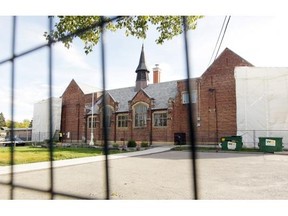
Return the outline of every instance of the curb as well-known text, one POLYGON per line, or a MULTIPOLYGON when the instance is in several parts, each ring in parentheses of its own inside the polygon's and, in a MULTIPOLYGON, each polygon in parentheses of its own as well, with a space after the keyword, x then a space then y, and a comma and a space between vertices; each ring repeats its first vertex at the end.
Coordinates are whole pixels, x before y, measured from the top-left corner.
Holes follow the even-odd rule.
MULTIPOLYGON (((63 160, 53 161, 53 168, 63 167, 77 165, 89 163, 97 162, 105 160, 105 155, 101 155, 101 156, 88 157, 71 159, 63 160)), ((153 154, 169 151, 170 151, 172 147, 156 147, 149 149, 140 151, 130 152, 121 153, 112 155, 108 155, 108 160, 121 159, 131 157, 137 157, 137 156, 153 154)), ((25 164, 15 165, 13 167, 13 173, 17 173, 33 171, 46 169, 50 169, 50 161, 46 162, 41 162, 25 164)), ((0 167, 0 175, 9 174, 11 173, 11 166, 2 166, 4 167, 0 167)))

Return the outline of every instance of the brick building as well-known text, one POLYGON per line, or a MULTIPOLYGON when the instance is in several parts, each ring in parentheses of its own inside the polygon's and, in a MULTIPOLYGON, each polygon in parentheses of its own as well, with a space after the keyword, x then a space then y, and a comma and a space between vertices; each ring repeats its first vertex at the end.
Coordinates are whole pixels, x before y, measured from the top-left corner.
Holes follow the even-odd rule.
MULTIPOLYGON (((153 69, 153 84, 148 84, 149 74, 145 61, 144 48, 142 47, 139 64, 136 70, 136 81, 135 86, 111 90, 107 90, 105 95, 102 94, 101 90, 93 88, 88 89, 85 85, 77 83, 73 79, 62 95, 62 111, 61 130, 65 133, 64 140, 79 141, 84 141, 89 143, 92 137, 96 144, 101 144, 103 140, 103 105, 104 99, 106 106, 106 122, 108 129, 108 139, 112 142, 125 142, 131 139, 138 141, 146 141, 150 143, 174 143, 176 135, 180 135, 182 140, 189 140, 188 109, 189 98, 187 90, 187 80, 178 80, 166 82, 160 82, 161 69, 156 65, 153 69), (92 107, 92 99, 94 103, 92 107)), ((198 78, 194 78, 189 81, 191 85, 191 101, 197 142, 202 143, 216 143, 222 135, 235 135, 237 130, 236 121, 236 102, 234 70, 235 66, 254 66, 248 62, 227 48, 226 48, 205 72, 198 78)))
POLYGON ((202 75, 198 80, 198 113, 197 120, 198 118, 197 136, 199 142, 214 142, 218 140, 223 136, 227 136, 236 135, 237 131, 236 110, 236 96, 234 70, 236 66, 245 66, 252 67, 253 65, 229 49, 227 47, 202 75))

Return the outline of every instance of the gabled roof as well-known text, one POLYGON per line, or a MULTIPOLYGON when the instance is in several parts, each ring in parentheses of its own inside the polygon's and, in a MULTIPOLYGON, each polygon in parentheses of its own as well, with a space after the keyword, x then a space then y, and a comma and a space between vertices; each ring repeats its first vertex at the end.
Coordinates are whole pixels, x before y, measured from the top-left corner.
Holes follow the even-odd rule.
MULTIPOLYGON (((168 108, 168 102, 169 98, 175 98, 177 94, 177 81, 172 81, 168 82, 164 82, 155 84, 151 84, 149 85, 144 89, 141 90, 148 95, 150 98, 154 98, 155 100, 155 107, 152 109, 163 109, 168 108)), ((116 89, 112 90, 108 90, 109 94, 118 102, 119 102, 119 108, 117 112, 125 112, 129 110, 128 103, 129 100, 133 99, 133 97, 138 93, 134 91, 134 87, 127 87, 129 88, 116 89)))
POLYGON ((150 99, 152 98, 154 97, 152 97, 148 94, 146 93, 148 92, 143 91, 145 90, 141 88, 138 92, 137 90, 137 92, 134 96, 134 97, 129 100, 133 101, 134 99, 135 98, 136 98, 139 93, 140 95, 141 91, 146 97, 150 99))
MULTIPOLYGON (((168 100, 171 98, 175 98, 177 94, 177 82, 179 81, 171 81, 167 82, 164 82, 155 84, 151 84, 146 87, 145 89, 141 89, 149 98, 153 98, 155 101, 153 110, 154 109, 167 109, 168 107, 168 100)), ((134 87, 126 87, 128 88, 124 88, 109 90, 107 90, 107 92, 114 100, 114 101, 119 103, 117 112, 125 112, 129 111, 129 108, 128 101, 132 100, 138 92, 134 92, 134 87)), ((96 114, 99 113, 99 105, 102 103, 103 97, 102 97, 95 103, 94 108, 94 112, 92 113, 96 114)), ((91 110, 88 114, 92 114, 91 110)))
POLYGON ((201 76, 202 77, 206 75, 215 65, 220 64, 222 58, 223 61, 223 58, 227 58, 228 56, 230 59, 232 55, 233 57, 233 61, 235 65, 235 59, 237 59, 238 63, 239 64, 233 66, 249 66, 253 67, 254 65, 249 62, 234 52, 228 48, 226 47, 220 54, 212 63, 205 71, 201 76))
POLYGON ((68 90, 70 86, 74 85, 78 86, 80 90, 81 90, 83 94, 90 94, 94 92, 101 92, 102 90, 102 89, 92 86, 82 83, 77 82, 73 79, 72 79, 69 84, 68 86, 63 93, 62 96, 63 98, 63 96, 67 90, 67 88, 68 90))
POLYGON ((155 107, 152 109, 164 109, 168 108, 168 102, 169 98, 175 98, 177 94, 177 81, 171 81, 169 82, 165 82, 153 84, 148 85, 143 91, 147 93, 150 97, 155 99, 155 107))
POLYGON ((118 112, 122 112, 127 111, 129 110, 128 103, 128 101, 132 99, 136 94, 137 92, 134 91, 134 86, 132 87, 123 88, 119 89, 107 90, 107 91, 115 101, 119 103, 118 108, 118 112))
POLYGON ((90 94, 94 92, 98 92, 102 91, 102 89, 89 85, 79 82, 77 82, 77 83, 79 87, 83 92, 85 94, 90 94))

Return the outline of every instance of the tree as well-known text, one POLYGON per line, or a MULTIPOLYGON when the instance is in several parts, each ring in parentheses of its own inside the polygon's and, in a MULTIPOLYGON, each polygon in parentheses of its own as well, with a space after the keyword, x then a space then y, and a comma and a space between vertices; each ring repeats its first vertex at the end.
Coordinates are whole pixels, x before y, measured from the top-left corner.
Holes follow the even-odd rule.
MULTIPOLYGON (((25 119, 21 122, 14 121, 14 128, 29 128, 30 122, 30 120, 26 119, 25 119)), ((6 123, 7 127, 10 128, 12 127, 12 122, 11 120, 7 120, 6 123)))
POLYGON ((19 128, 29 128, 30 122, 30 120, 28 119, 24 119, 23 121, 19 123, 19 128))
POLYGON ((0 127, 6 127, 6 123, 5 118, 3 113, 1 111, 0 116, 0 127))
MULTIPOLYGON (((124 17, 120 17, 113 21, 109 18, 105 17, 107 23, 105 26, 107 30, 114 31, 118 29, 125 29, 126 36, 134 36, 138 38, 144 39, 146 38, 146 34, 150 26, 152 25, 156 26, 156 29, 160 34, 156 41, 157 44, 163 44, 165 40, 169 40, 183 32, 182 24, 182 20, 181 16, 126 16, 124 17)), ((98 42, 101 34, 101 30, 98 26, 89 30, 84 33, 75 35, 72 37, 68 37, 63 40, 61 39, 69 34, 73 34, 78 30, 82 28, 87 28, 92 25, 96 23, 100 23, 102 18, 99 16, 58 16, 58 20, 55 25, 55 30, 49 36, 46 31, 44 35, 48 40, 50 36, 55 40, 61 40, 67 48, 69 48, 74 38, 79 37, 84 43, 84 49, 86 54, 90 53, 98 42)), ((204 16, 187 16, 187 29, 191 30, 196 28, 198 19, 202 18, 204 16)))
MULTIPOLYGON (((12 126, 12 121, 8 119, 6 122, 6 126, 9 128, 13 127, 12 126)), ((14 127, 16 127, 15 122, 14 123, 14 127)))
POLYGON ((32 119, 29 124, 29 128, 32 128, 33 126, 33 119, 32 119))

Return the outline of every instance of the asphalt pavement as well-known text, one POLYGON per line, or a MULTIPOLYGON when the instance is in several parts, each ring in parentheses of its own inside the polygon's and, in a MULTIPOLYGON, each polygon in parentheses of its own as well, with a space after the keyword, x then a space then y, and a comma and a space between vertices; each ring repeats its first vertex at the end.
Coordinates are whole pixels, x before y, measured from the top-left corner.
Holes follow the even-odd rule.
MULTIPOLYGON (((196 162, 197 188, 198 198, 204 200, 288 200, 288 155, 282 154, 244 153, 198 152, 196 162)), ((109 194, 110 199, 121 200, 188 200, 194 198, 192 171, 192 164, 190 152, 184 151, 169 151, 169 147, 159 147, 141 152, 127 153, 123 155, 111 155, 109 162, 109 185, 110 189, 109 194)), ((84 160, 73 163, 60 165, 54 169, 54 190, 59 193, 64 193, 87 197, 93 199, 105 199, 106 195, 105 172, 105 164, 103 159, 98 159, 94 158, 84 160)), ((48 190, 50 186, 49 169, 43 167, 36 170, 22 170, 14 174, 14 183, 23 185, 27 187, 33 187, 48 190)), ((24 189, 15 188, 15 199, 49 199, 49 194, 32 191, 24 189)), ((9 199, 9 186, 0 185, 0 199, 9 199)), ((0 176, 1 181, 9 181, 10 175, 2 173, 0 176)), ((54 199, 68 199, 68 197, 56 195, 54 199)))

